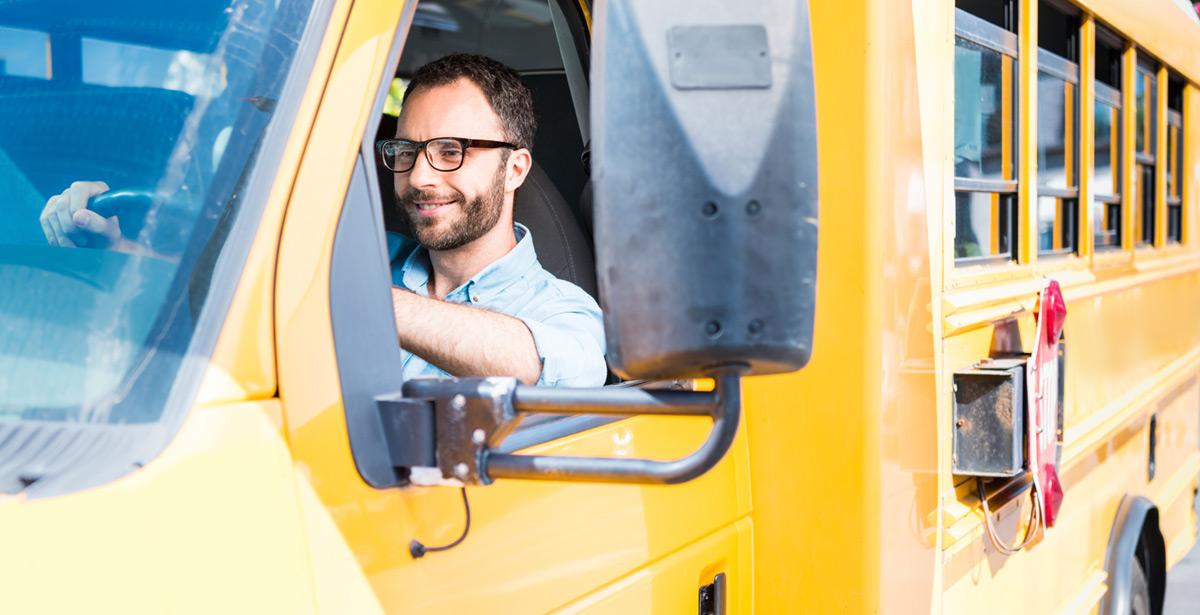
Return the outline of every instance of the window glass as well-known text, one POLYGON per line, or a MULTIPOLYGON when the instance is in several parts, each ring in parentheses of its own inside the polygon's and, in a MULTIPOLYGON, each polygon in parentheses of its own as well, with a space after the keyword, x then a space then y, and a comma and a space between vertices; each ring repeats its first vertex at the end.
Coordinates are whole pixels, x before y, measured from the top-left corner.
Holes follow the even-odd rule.
POLYGON ((1040 252, 1074 252, 1077 247, 1077 200, 1073 198, 1065 198, 1049 196, 1038 196, 1038 246, 1040 252))
POLYGON ((1094 190, 1097 195, 1115 196, 1121 193, 1120 176, 1121 161, 1120 156, 1120 108, 1097 101, 1095 105, 1094 138, 1094 190))
POLYGON ((1013 92, 1015 62, 1013 58, 958 37, 956 41, 955 66, 955 176, 968 178, 1012 180, 1015 176, 1013 92))
POLYGON ((1121 215, 1122 207, 1120 203, 1113 203, 1098 201, 1095 204, 1095 210, 1093 222, 1094 236, 1094 245, 1096 249, 1104 249, 1119 248, 1121 244, 1121 237, 1122 219, 1121 215))
POLYGON ((1137 164, 1137 170, 1134 197, 1139 206, 1136 211, 1135 234, 1139 244, 1148 245, 1154 245, 1155 239, 1156 205, 1155 196, 1154 165, 1137 164))
POLYGON ((0 421, 21 419, 89 423, 143 423, 157 420, 192 339, 196 316, 212 284, 211 274, 238 206, 237 196, 256 161, 256 154, 310 13, 311 0, 244 3, 234 12, 225 1, 143 2, 99 0, 83 4, 67 20, 55 3, 11 3, 0 10, 0 25, 35 24, 46 29, 52 46, 62 40, 75 41, 74 71, 54 69, 49 80, 0 79, 0 220, 0 323, 0 421), (39 217, 47 200, 78 180, 102 181, 128 195, 109 204, 132 248, 120 251, 90 244, 86 235, 66 230, 79 247, 50 246, 39 217))
POLYGON ((1038 72, 1038 112, 1037 119, 1038 183, 1042 186, 1068 188, 1076 185, 1075 170, 1075 85, 1045 72, 1038 72))
MULTIPOLYGON (((1094 236, 1094 246, 1097 250, 1118 248, 1122 245, 1121 158, 1120 107, 1104 102, 1098 97, 1095 103, 1094 140, 1094 164, 1093 191, 1095 196, 1093 220, 1094 236)), ((1119 99, 1119 92, 1111 92, 1110 99, 1119 99)), ((1098 90, 1105 87, 1097 83, 1098 90)))
POLYGON ((1147 70, 1139 66, 1136 81, 1136 115, 1135 146, 1136 152, 1152 157, 1155 153, 1156 137, 1157 83, 1157 77, 1147 70))
POLYGON ((0 76, 50 79, 50 36, 45 32, 12 27, 0 26, 0 76))
POLYGON ((957 192, 955 196, 956 202, 955 258, 1002 257, 1011 255, 1014 247, 1013 234, 1016 211, 1014 195, 983 192, 957 192))
POLYGON ((1166 171, 1167 175, 1168 199, 1177 199, 1182 197, 1181 185, 1182 155, 1182 132, 1177 113, 1173 114, 1172 121, 1168 126, 1167 134, 1168 138, 1167 166, 1166 171))

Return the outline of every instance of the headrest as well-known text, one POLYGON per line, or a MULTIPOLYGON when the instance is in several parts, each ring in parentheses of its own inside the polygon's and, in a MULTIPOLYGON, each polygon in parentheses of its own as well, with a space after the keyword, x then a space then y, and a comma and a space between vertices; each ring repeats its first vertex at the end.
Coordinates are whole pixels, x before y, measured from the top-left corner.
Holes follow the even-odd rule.
POLYGON ((560 279, 572 282, 594 297, 597 295, 595 267, 591 244, 563 197, 536 161, 524 183, 515 193, 514 220, 526 226, 532 234, 539 261, 543 268, 560 279))

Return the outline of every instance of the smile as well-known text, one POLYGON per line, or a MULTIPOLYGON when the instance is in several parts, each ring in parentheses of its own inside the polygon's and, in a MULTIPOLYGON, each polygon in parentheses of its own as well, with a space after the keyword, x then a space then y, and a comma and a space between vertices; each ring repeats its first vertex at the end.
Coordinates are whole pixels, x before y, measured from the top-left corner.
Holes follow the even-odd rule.
POLYGON ((446 201, 415 202, 413 205, 420 215, 431 215, 441 208, 445 206, 453 204, 456 201, 450 200, 446 201))

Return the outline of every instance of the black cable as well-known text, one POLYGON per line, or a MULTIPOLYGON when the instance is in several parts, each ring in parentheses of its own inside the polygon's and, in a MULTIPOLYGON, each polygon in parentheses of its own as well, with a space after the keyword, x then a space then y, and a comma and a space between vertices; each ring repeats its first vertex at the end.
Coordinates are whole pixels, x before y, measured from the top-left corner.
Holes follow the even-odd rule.
POLYGON ((446 545, 434 547, 428 547, 416 539, 410 541, 409 548, 411 556, 415 559, 423 557, 426 553, 433 552, 445 551, 455 547, 461 543, 467 536, 469 532, 471 523, 471 516, 469 503, 465 486, 461 490, 463 503, 465 511, 465 526, 461 535, 454 541, 446 545))

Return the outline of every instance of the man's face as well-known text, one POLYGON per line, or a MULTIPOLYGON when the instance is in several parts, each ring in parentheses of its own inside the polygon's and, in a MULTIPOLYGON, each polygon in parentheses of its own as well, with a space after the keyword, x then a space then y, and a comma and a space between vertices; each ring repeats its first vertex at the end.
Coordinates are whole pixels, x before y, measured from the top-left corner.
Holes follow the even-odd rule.
MULTIPOLYGON (((481 237, 494 228, 502 219, 511 220, 511 193, 525 176, 519 161, 510 161, 509 149, 467 149, 462 168, 452 172, 441 172, 431 167, 424 151, 420 152, 412 171, 394 174, 394 185, 406 232, 429 250, 443 251, 459 248, 481 237), (519 177, 513 182, 514 170, 519 177)), ((417 90, 404 104, 398 123, 397 138, 421 141, 439 137, 455 137, 506 141, 498 117, 479 88, 465 79, 452 84, 417 90)))

